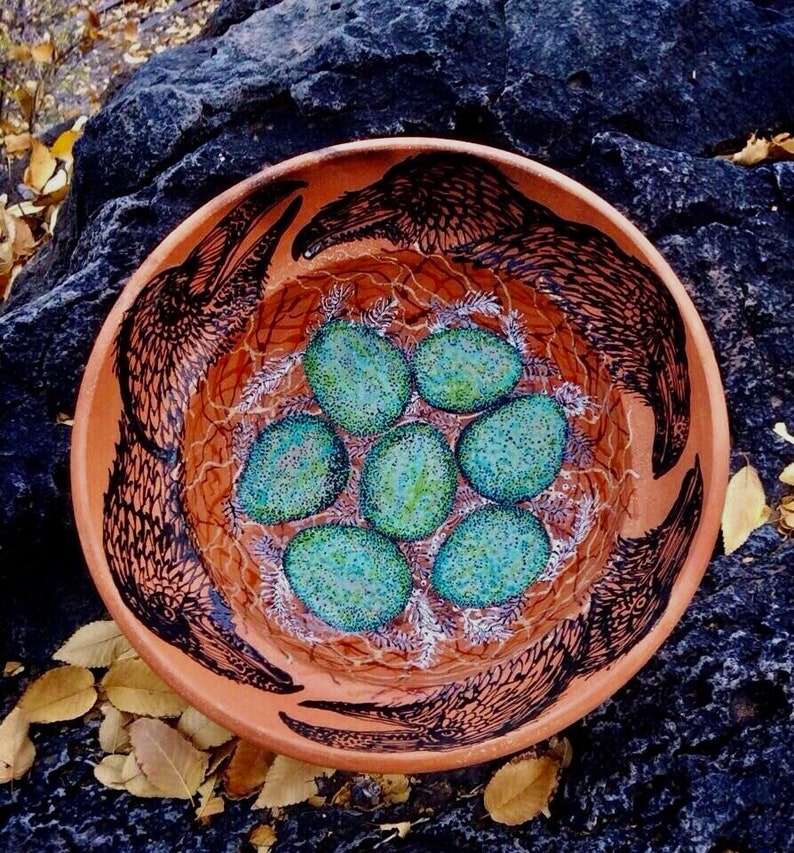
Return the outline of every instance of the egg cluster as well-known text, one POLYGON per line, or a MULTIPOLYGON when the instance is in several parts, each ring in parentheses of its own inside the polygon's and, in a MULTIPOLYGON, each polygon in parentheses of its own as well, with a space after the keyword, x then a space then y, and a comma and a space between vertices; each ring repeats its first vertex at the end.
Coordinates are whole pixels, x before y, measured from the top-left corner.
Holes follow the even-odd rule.
POLYGON ((283 552, 284 571, 292 590, 308 610, 333 627, 348 633, 380 628, 404 611, 412 590, 411 569, 398 543, 421 540, 433 535, 450 518, 461 474, 472 488, 494 503, 475 510, 459 521, 438 550, 429 580, 437 595, 460 607, 481 608, 501 603, 522 593, 542 572, 551 554, 550 540, 544 525, 531 511, 516 505, 544 491, 559 475, 569 431, 564 408, 548 393, 511 396, 523 372, 519 351, 496 334, 481 328, 456 328, 432 332, 419 343, 410 364, 398 346, 369 326, 336 318, 325 323, 312 337, 302 358, 306 378, 323 415, 290 415, 265 426, 254 440, 237 484, 238 503, 251 518, 266 525, 312 517, 333 504, 345 489, 350 477, 350 461, 340 430, 352 436, 377 437, 364 459, 358 494, 360 516, 370 525, 317 524, 297 532, 283 552), (432 424, 416 421, 395 425, 404 413, 414 388, 428 405, 467 420, 453 451, 444 435, 432 424))

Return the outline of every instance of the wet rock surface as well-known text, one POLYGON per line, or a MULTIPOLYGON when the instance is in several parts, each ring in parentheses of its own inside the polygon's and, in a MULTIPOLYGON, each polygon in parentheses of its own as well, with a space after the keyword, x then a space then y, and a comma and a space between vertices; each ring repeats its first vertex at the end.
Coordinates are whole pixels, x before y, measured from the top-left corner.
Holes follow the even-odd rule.
MULTIPOLYGON (((0 658, 26 661, 24 677, 0 680, 3 713, 73 628, 104 612, 85 570, 71 521, 68 469, 69 428, 57 416, 72 414, 80 377, 97 332, 126 278, 173 226, 207 200, 266 164, 331 143, 384 134, 451 135, 527 153, 566 171, 616 205, 651 238, 682 279, 707 324, 725 381, 737 468, 744 452, 760 470, 771 501, 781 491, 776 475, 791 458, 791 448, 770 431, 776 420, 793 421, 791 347, 794 333, 790 258, 794 163, 763 164, 747 170, 706 156, 716 144, 760 127, 792 129, 794 13, 787 3, 722 0, 583 4, 560 0, 411 0, 398 6, 378 1, 230 0, 222 5, 203 39, 150 60, 91 122, 77 147, 74 184, 54 241, 25 271, 0 316, 0 577, 3 593, 0 658)), ((279 826, 278 851, 363 851, 380 839, 372 824, 430 818, 385 850, 479 849, 493 851, 696 851, 704 853, 779 853, 789 848, 794 832, 794 762, 790 750, 794 665, 791 638, 793 548, 767 526, 735 556, 716 556, 691 606, 660 652, 626 687, 568 731, 576 755, 546 818, 512 829, 492 824, 478 797, 460 798, 490 776, 489 766, 420 778, 408 803, 372 813, 296 806, 279 826)), ((144 801, 102 788, 93 780, 92 765, 99 757, 95 731, 80 723, 35 728, 38 757, 29 776, 0 790, 0 850, 240 850, 246 831, 260 819, 244 804, 231 806, 206 829, 195 824, 189 805, 174 801, 144 801)))

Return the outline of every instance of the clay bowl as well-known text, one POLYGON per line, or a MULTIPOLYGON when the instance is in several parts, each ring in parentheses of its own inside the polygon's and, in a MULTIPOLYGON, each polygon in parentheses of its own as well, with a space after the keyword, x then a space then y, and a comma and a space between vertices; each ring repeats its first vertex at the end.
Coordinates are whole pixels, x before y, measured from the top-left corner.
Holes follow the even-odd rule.
POLYGON ((610 206, 578 184, 531 161, 486 147, 426 139, 387 139, 337 146, 266 169, 205 206, 174 231, 131 278, 101 332, 85 373, 75 419, 72 470, 75 511, 88 566, 113 617, 143 657, 186 699, 229 728, 282 754, 337 768, 420 772, 477 763, 516 751, 561 730, 606 699, 646 662, 680 618, 705 569, 716 537, 727 476, 726 416, 719 376, 705 331, 681 284, 643 236, 610 206))

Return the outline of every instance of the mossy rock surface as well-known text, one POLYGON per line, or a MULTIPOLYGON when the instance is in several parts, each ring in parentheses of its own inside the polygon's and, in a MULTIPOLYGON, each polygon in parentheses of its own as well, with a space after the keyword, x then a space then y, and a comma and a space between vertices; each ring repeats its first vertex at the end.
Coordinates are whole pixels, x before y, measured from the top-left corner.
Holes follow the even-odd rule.
POLYGON ((442 545, 436 557, 432 573, 432 584, 438 594, 461 607, 481 608, 502 603, 524 592, 546 567, 550 556, 550 539, 542 523, 529 511, 517 507, 489 506, 473 512, 461 521, 442 545))
POLYGON ((465 477, 478 492, 494 500, 513 503, 531 498, 549 486, 560 473, 569 429, 564 410, 554 398, 545 394, 533 394, 518 398, 495 408, 469 423, 462 432, 456 448, 458 462, 465 477))
POLYGON ((283 418, 264 427, 254 440, 237 486, 237 498, 245 513, 256 521, 265 524, 274 524, 308 517, 330 506, 344 489, 349 477, 349 458, 343 443, 329 422, 317 416, 299 414, 283 418))
POLYGON ((411 392, 410 369, 401 351, 392 343, 367 326, 343 320, 333 320, 323 325, 312 338, 304 354, 303 365, 309 385, 324 413, 347 432, 357 435, 373 434, 386 430, 399 418, 406 406, 411 392))
POLYGON ((360 502, 362 515, 380 532, 399 539, 414 540, 429 536, 443 523, 452 508, 457 484, 458 471, 454 456, 442 434, 432 425, 420 423, 412 423, 395 428, 376 443, 366 457, 362 472, 360 502))
POLYGON ((522 364, 519 352, 495 333, 483 329, 461 328, 436 332, 423 339, 418 346, 412 362, 419 392, 425 400, 435 407, 454 413, 468 413, 482 410, 505 396, 514 388, 522 373, 522 364))
POLYGON ((308 610, 333 627, 351 633, 375 629, 395 618, 406 607, 411 589, 411 576, 407 561, 395 543, 376 531, 359 527, 329 524, 303 529, 289 543, 284 554, 284 570, 292 589, 308 610))

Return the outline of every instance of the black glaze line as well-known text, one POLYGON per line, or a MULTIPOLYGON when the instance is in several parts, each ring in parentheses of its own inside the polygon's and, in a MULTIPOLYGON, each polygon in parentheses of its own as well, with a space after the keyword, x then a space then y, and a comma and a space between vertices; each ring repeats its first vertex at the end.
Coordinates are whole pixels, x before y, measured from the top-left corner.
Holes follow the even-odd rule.
POLYGON ((367 238, 384 238, 401 247, 416 245, 425 253, 436 252, 510 274, 553 299, 582 334, 600 351, 616 384, 637 395, 653 410, 656 425, 652 454, 653 471, 657 478, 674 468, 687 442, 690 420, 690 389, 684 325, 675 301, 657 275, 594 228, 564 220, 521 194, 497 168, 470 155, 435 152, 411 157, 391 168, 380 180, 360 190, 349 192, 327 205, 297 234, 292 247, 293 257, 312 257, 332 245, 367 238))
POLYGON ((239 257, 244 240, 269 212, 305 183, 284 180, 258 189, 227 214, 180 265, 163 271, 144 287, 123 319, 117 339, 115 367, 123 400, 119 441, 105 499, 104 538, 110 572, 126 605, 151 631, 215 673, 278 694, 301 691, 288 674, 268 661, 236 634, 229 604, 213 585, 192 540, 184 509, 181 483, 171 477, 181 438, 184 408, 207 369, 234 343, 261 297, 273 253, 303 204, 300 195, 291 201, 273 226, 239 257))
POLYGON ((698 458, 685 475, 678 497, 663 523, 637 539, 618 538, 604 577, 593 586, 589 608, 574 619, 560 622, 548 636, 511 661, 493 666, 473 678, 453 683, 414 702, 400 705, 386 705, 308 700, 299 704, 381 724, 390 724, 396 728, 377 731, 360 731, 308 724, 281 712, 281 720, 297 734, 335 748, 392 752, 421 749, 447 750, 473 745, 503 735, 529 722, 551 704, 575 677, 586 676, 620 658, 646 636, 665 611, 676 577, 689 549, 701 517, 703 498, 703 478, 698 458))

